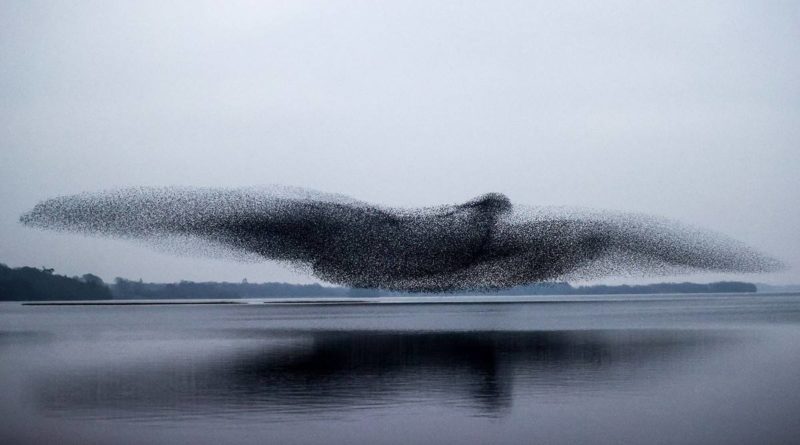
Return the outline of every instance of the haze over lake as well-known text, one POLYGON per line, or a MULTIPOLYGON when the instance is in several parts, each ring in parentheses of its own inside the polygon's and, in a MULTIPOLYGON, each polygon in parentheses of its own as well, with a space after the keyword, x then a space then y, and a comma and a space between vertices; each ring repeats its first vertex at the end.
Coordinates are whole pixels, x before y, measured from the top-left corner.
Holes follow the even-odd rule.
POLYGON ((788 443, 800 434, 800 372, 800 295, 669 295, 593 297, 537 297, 537 302, 514 298, 471 297, 456 304, 447 298, 377 299, 375 304, 280 304, 145 306, 24 306, 18 303, 0 303, 0 442, 7 443, 503 443, 788 443))

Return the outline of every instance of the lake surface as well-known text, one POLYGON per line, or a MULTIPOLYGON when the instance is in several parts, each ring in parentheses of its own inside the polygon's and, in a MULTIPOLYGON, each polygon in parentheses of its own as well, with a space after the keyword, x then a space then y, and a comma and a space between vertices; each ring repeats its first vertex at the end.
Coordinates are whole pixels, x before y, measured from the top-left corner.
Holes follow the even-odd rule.
POLYGON ((768 295, 658 295, 656 296, 495 298, 491 297, 390 299, 320 304, 255 304, 128 306, 24 306, 18 303, 0 303, 0 443, 132 444, 145 443, 219 444, 224 443, 460 444, 479 443, 793 444, 800 439, 800 294, 768 295))

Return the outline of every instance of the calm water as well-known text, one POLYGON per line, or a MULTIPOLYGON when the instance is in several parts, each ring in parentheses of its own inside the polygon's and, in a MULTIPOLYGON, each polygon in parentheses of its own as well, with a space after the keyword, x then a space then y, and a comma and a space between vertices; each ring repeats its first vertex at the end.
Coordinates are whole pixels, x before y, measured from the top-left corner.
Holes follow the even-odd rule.
POLYGON ((800 439, 800 295, 716 296, 553 297, 543 302, 431 304, 422 299, 413 304, 105 306, 84 307, 0 305, 0 443, 176 443, 199 444, 240 443, 455 443, 599 443, 790 444, 800 439))

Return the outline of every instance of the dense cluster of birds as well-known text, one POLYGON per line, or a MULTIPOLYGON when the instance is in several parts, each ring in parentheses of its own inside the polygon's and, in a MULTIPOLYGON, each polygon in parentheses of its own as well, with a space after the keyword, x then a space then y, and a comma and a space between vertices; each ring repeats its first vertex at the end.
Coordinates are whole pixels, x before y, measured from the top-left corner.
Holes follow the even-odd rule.
POLYGON ((570 279, 593 279, 609 275, 662 275, 695 271, 718 272, 765 272, 780 269, 782 264, 728 237, 661 218, 644 215, 561 208, 516 206, 503 194, 490 193, 461 204, 413 209, 398 209, 369 204, 342 196, 300 189, 276 187, 233 189, 229 188, 132 188, 59 197, 41 202, 20 218, 22 223, 34 227, 142 240, 164 248, 185 251, 188 246, 203 254, 228 255, 242 259, 276 260, 307 271, 324 281, 353 287, 408 291, 442 292, 471 289, 504 288, 537 282, 570 279))

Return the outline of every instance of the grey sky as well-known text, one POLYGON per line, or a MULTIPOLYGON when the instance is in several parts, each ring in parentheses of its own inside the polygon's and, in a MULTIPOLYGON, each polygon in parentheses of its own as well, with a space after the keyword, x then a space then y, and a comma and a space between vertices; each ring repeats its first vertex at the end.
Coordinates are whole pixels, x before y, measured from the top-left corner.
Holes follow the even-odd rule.
POLYGON ((107 279, 120 276, 156 281, 185 279, 313 281, 273 264, 247 264, 172 256, 133 243, 30 230, 16 223, 19 216, 38 201, 56 195, 135 185, 239 186, 281 184, 305 187, 399 207, 460 202, 490 191, 506 193, 514 203, 594 207, 657 214, 720 231, 784 260, 791 268, 785 273, 742 278, 776 283, 800 281, 800 55, 800 2, 596 2, 411 2, 289 2, 55 2, 3 1, 0 5, 0 261, 12 265, 49 266, 64 274, 96 273, 107 279))

